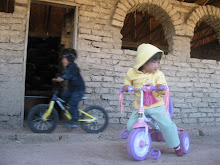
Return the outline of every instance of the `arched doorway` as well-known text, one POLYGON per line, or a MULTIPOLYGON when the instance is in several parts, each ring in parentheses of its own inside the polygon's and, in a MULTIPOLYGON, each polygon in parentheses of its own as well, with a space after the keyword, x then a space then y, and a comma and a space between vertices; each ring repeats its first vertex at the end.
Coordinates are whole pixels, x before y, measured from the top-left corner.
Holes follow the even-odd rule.
POLYGON ((220 50, 220 46, 218 38, 218 35, 214 29, 206 23, 204 22, 198 22, 196 25, 194 32, 194 35, 191 41, 191 58, 206 59, 215 60, 220 61, 220 53, 219 55, 220 50))
POLYGON ((191 43, 191 58, 207 59, 216 60, 220 61, 219 54, 220 47, 219 49, 220 32, 219 30, 220 28, 220 23, 219 25, 220 19, 220 12, 219 8, 212 6, 200 6, 194 10, 188 18, 186 22, 187 24, 189 34, 192 36, 191 43))
POLYGON ((124 45, 126 40, 130 41, 132 37, 128 31, 132 31, 130 28, 126 28, 126 23, 132 24, 133 28, 133 42, 137 45, 142 42, 149 42, 159 47, 167 52, 173 52, 172 37, 176 35, 181 35, 180 27, 183 22, 179 13, 173 6, 172 4, 166 1, 162 2, 157 0, 151 1, 140 1, 132 3, 126 0, 120 0, 117 5, 116 9, 113 16, 112 25, 123 28, 121 32, 123 35, 122 43, 122 47, 128 47, 131 49, 136 49, 132 47, 124 45), (139 36, 138 31, 143 32, 143 31, 148 34, 142 34, 143 37, 139 36), (161 39, 157 39, 160 37, 156 36, 154 37, 155 33, 163 38, 161 39), (138 21, 143 26, 138 26, 138 21), (148 27, 145 29, 147 23, 148 27), (146 39, 148 35, 149 39, 146 39), (167 39, 167 44, 166 42, 167 39))
POLYGON ((135 11, 126 15, 123 28, 121 29, 121 33, 123 37, 122 40, 122 49, 127 49, 136 50, 138 46, 139 45, 143 43, 150 43, 158 47, 167 53, 168 51, 168 43, 165 37, 163 28, 161 24, 151 15, 146 12, 139 12, 135 11))

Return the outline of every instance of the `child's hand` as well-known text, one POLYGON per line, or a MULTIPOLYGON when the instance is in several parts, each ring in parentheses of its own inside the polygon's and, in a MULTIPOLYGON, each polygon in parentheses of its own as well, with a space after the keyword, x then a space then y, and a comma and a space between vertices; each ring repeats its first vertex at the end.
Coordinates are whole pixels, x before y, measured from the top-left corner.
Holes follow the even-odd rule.
POLYGON ((61 82, 65 80, 59 77, 57 78, 53 78, 52 81, 59 82, 61 82))
POLYGON ((123 87, 123 90, 126 92, 128 92, 128 87, 130 86, 127 85, 123 87))
MULTIPOLYGON (((155 91, 158 93, 162 95, 166 94, 165 93, 165 91, 155 91)), ((157 84, 156 87, 158 89, 159 89, 164 85, 161 84, 157 84)))
POLYGON ((164 85, 160 84, 157 84, 156 87, 158 89, 162 87, 164 85))
POLYGON ((52 81, 56 82, 56 78, 52 78, 52 81))

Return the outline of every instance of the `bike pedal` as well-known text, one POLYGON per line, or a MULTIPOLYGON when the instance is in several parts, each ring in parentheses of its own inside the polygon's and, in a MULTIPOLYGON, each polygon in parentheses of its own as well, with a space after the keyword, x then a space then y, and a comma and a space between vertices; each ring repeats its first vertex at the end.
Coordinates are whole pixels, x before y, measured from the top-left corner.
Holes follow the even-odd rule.
POLYGON ((130 131, 126 130, 122 131, 120 135, 121 139, 127 139, 129 135, 130 131))

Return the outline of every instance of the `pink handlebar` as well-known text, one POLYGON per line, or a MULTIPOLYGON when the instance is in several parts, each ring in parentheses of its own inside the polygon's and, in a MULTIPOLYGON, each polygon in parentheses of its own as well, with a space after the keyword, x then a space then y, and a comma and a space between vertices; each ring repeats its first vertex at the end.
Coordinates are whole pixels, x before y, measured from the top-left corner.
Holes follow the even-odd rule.
POLYGON ((120 88, 120 93, 123 93, 124 92, 123 88, 120 88))
POLYGON ((158 88, 155 86, 151 85, 150 88, 151 91, 157 90, 158 91, 165 90, 166 91, 167 90, 167 86, 165 85, 160 88, 158 88))

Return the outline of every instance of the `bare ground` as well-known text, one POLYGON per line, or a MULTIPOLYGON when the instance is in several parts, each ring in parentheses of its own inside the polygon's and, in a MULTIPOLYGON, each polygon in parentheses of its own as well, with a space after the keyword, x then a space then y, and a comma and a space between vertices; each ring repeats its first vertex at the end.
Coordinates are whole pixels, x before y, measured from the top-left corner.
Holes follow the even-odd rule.
POLYGON ((167 148, 166 144, 161 142, 159 143, 153 143, 152 148, 158 148, 162 151, 162 156, 157 160, 152 160, 148 158, 143 161, 133 161, 128 155, 126 149, 126 141, 121 139, 108 140, 104 139, 100 140, 84 141, 62 141, 42 143, 28 143, 24 144, 20 142, 15 142, 3 144, 0 144, 0 165, 70 165, 68 164, 78 165, 137 165, 135 164, 142 165, 150 164, 161 165, 198 165, 220 165, 220 135, 216 135, 214 136, 195 136, 191 138, 191 149, 190 153, 185 155, 182 157, 177 157, 174 153, 173 149, 167 148))

